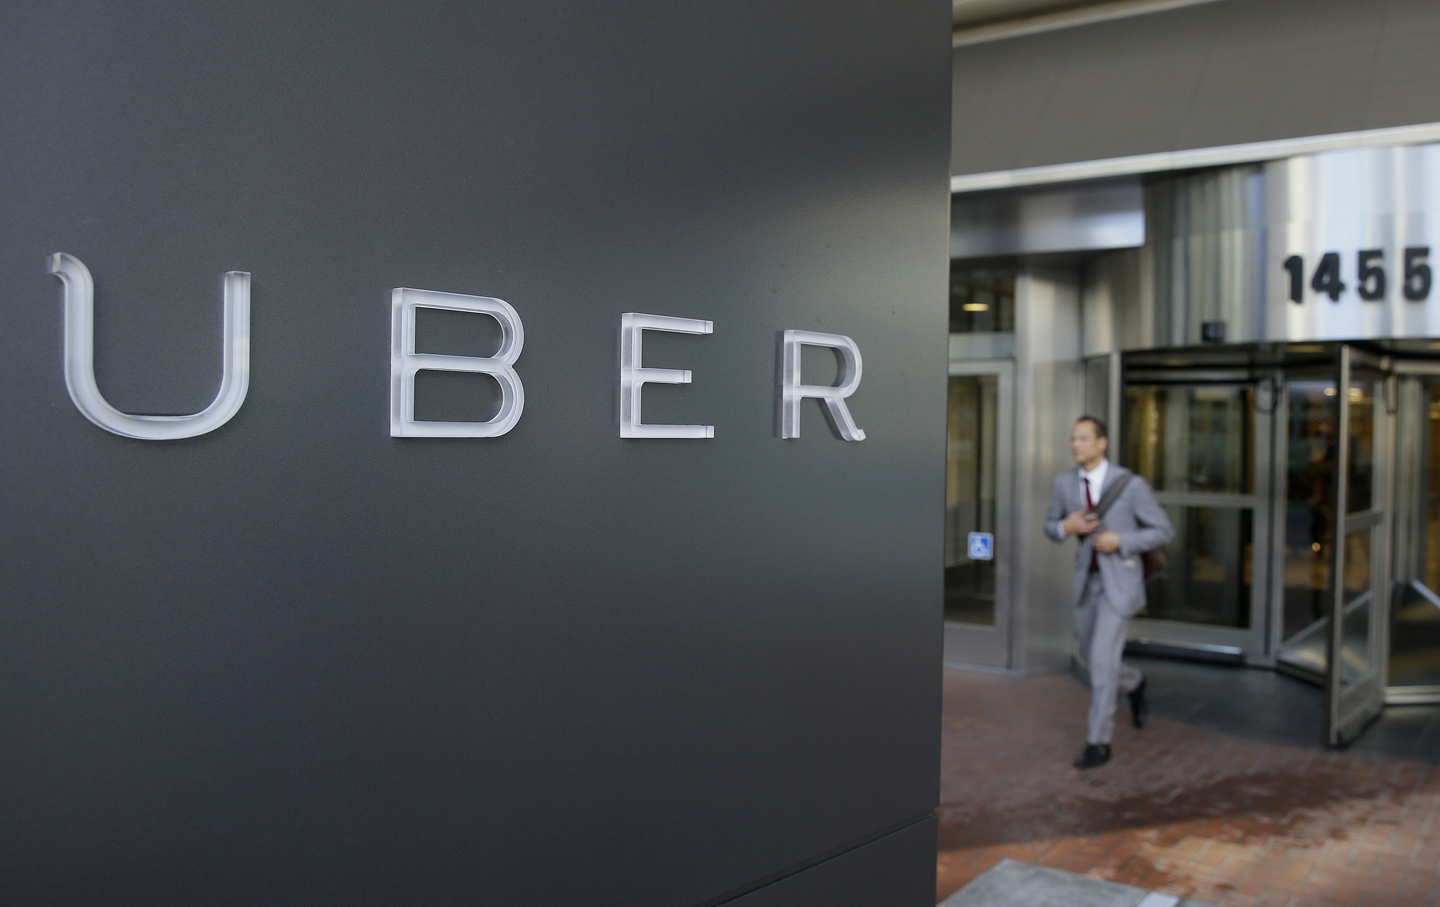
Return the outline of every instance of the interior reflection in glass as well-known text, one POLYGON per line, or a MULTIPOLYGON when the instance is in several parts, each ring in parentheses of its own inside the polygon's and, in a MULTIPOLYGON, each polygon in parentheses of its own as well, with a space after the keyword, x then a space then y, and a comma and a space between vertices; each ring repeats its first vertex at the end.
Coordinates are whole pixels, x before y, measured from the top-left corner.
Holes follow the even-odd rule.
POLYGON ((1375 415, 1374 410, 1375 402, 1374 397, 1376 381, 1365 379, 1352 379, 1349 395, 1349 447, 1347 495, 1346 513, 1355 513, 1370 510, 1374 503, 1373 486, 1375 456, 1374 445, 1375 415))
POLYGON ((1289 403, 1286 481, 1283 639, 1288 640, 1324 617, 1330 585, 1329 566, 1334 518, 1333 508, 1335 455, 1335 384, 1328 380, 1295 380, 1287 383, 1289 403))
POLYGON ((1138 616, 1148 618, 1244 629, 1249 628, 1253 557, 1252 528, 1254 511, 1250 508, 1219 508, 1165 505, 1165 510, 1177 532, 1169 547, 1170 562, 1167 572, 1147 582, 1147 607, 1138 616))
POLYGON ((1421 572, 1423 587, 1418 589, 1416 584, 1405 584, 1391 603, 1391 651, 1388 665, 1390 686, 1440 686, 1440 598, 1435 595, 1440 588, 1440 379, 1429 379, 1425 381, 1422 405, 1424 515, 1421 572))
POLYGON ((1125 462, 1159 491, 1232 493, 1251 494, 1253 483, 1253 388, 1248 385, 1131 385, 1126 392, 1125 462))
POLYGON ((1341 679, 1343 684, 1353 684, 1365 676, 1371 667, 1370 652, 1370 633, 1374 601, 1371 592, 1371 569, 1370 546, 1372 530, 1366 529, 1347 534, 1343 587, 1345 603, 1342 622, 1341 661, 1341 679))

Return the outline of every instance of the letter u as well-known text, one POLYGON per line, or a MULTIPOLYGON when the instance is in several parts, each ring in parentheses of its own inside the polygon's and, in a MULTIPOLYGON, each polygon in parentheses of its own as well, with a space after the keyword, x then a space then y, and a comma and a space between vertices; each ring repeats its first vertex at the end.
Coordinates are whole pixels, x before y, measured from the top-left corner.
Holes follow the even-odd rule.
POLYGON ((96 425, 117 435, 144 440, 172 440, 197 436, 214 430, 229 421, 240 409, 248 392, 249 370, 250 273, 233 270, 224 274, 223 315, 224 327, 222 380, 216 398, 202 411, 188 415, 166 416, 134 415, 121 412, 108 403, 98 389, 94 373, 94 284, 90 272, 80 260, 62 252, 51 256, 50 271, 62 280, 64 291, 64 374, 70 397, 82 414, 96 425))

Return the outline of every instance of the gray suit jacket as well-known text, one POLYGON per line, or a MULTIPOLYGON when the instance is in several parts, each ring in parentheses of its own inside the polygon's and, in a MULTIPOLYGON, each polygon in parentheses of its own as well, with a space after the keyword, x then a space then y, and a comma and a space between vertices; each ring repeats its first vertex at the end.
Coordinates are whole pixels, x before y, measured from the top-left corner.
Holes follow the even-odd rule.
MULTIPOLYGON (((1109 509, 1096 532, 1082 538, 1077 554, 1073 581, 1074 603, 1078 605, 1085 586, 1095 535, 1104 530, 1115 531, 1122 545, 1116 552, 1098 554, 1098 564, 1107 600, 1122 615, 1130 617, 1145 607, 1142 553, 1167 544, 1174 536, 1174 528, 1143 477, 1133 477, 1109 509)), ((1060 525, 1070 512, 1085 510, 1085 494, 1079 468, 1074 467, 1056 476, 1045 524, 1046 535, 1058 542, 1066 539, 1060 525)), ((1134 475, 1129 469, 1110 463, 1101 495, 1122 475, 1134 475)))

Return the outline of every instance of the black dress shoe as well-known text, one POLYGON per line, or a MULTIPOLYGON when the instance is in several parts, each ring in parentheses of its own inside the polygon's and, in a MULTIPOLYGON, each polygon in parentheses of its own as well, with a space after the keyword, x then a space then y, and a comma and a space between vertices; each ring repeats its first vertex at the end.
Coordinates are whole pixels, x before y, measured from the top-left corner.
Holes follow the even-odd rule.
POLYGON ((1093 768, 1104 764, 1111 759, 1111 747, 1107 744, 1087 744, 1081 756, 1074 763, 1075 767, 1081 769, 1093 768))
POLYGON ((1149 713, 1148 704, 1145 697, 1146 691, 1146 680, 1142 678, 1140 685, 1128 694, 1134 727, 1138 729, 1144 728, 1148 720, 1149 713))

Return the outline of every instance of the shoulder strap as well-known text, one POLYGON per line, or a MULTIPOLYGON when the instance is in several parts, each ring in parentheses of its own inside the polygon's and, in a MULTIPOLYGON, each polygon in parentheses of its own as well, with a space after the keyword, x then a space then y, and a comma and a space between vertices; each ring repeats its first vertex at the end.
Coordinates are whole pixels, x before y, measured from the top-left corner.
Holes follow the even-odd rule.
POLYGON ((1100 500, 1093 509, 1096 516, 1102 518, 1114 502, 1121 494, 1134 474, 1129 473, 1118 476, 1115 480, 1103 493, 1100 500))

